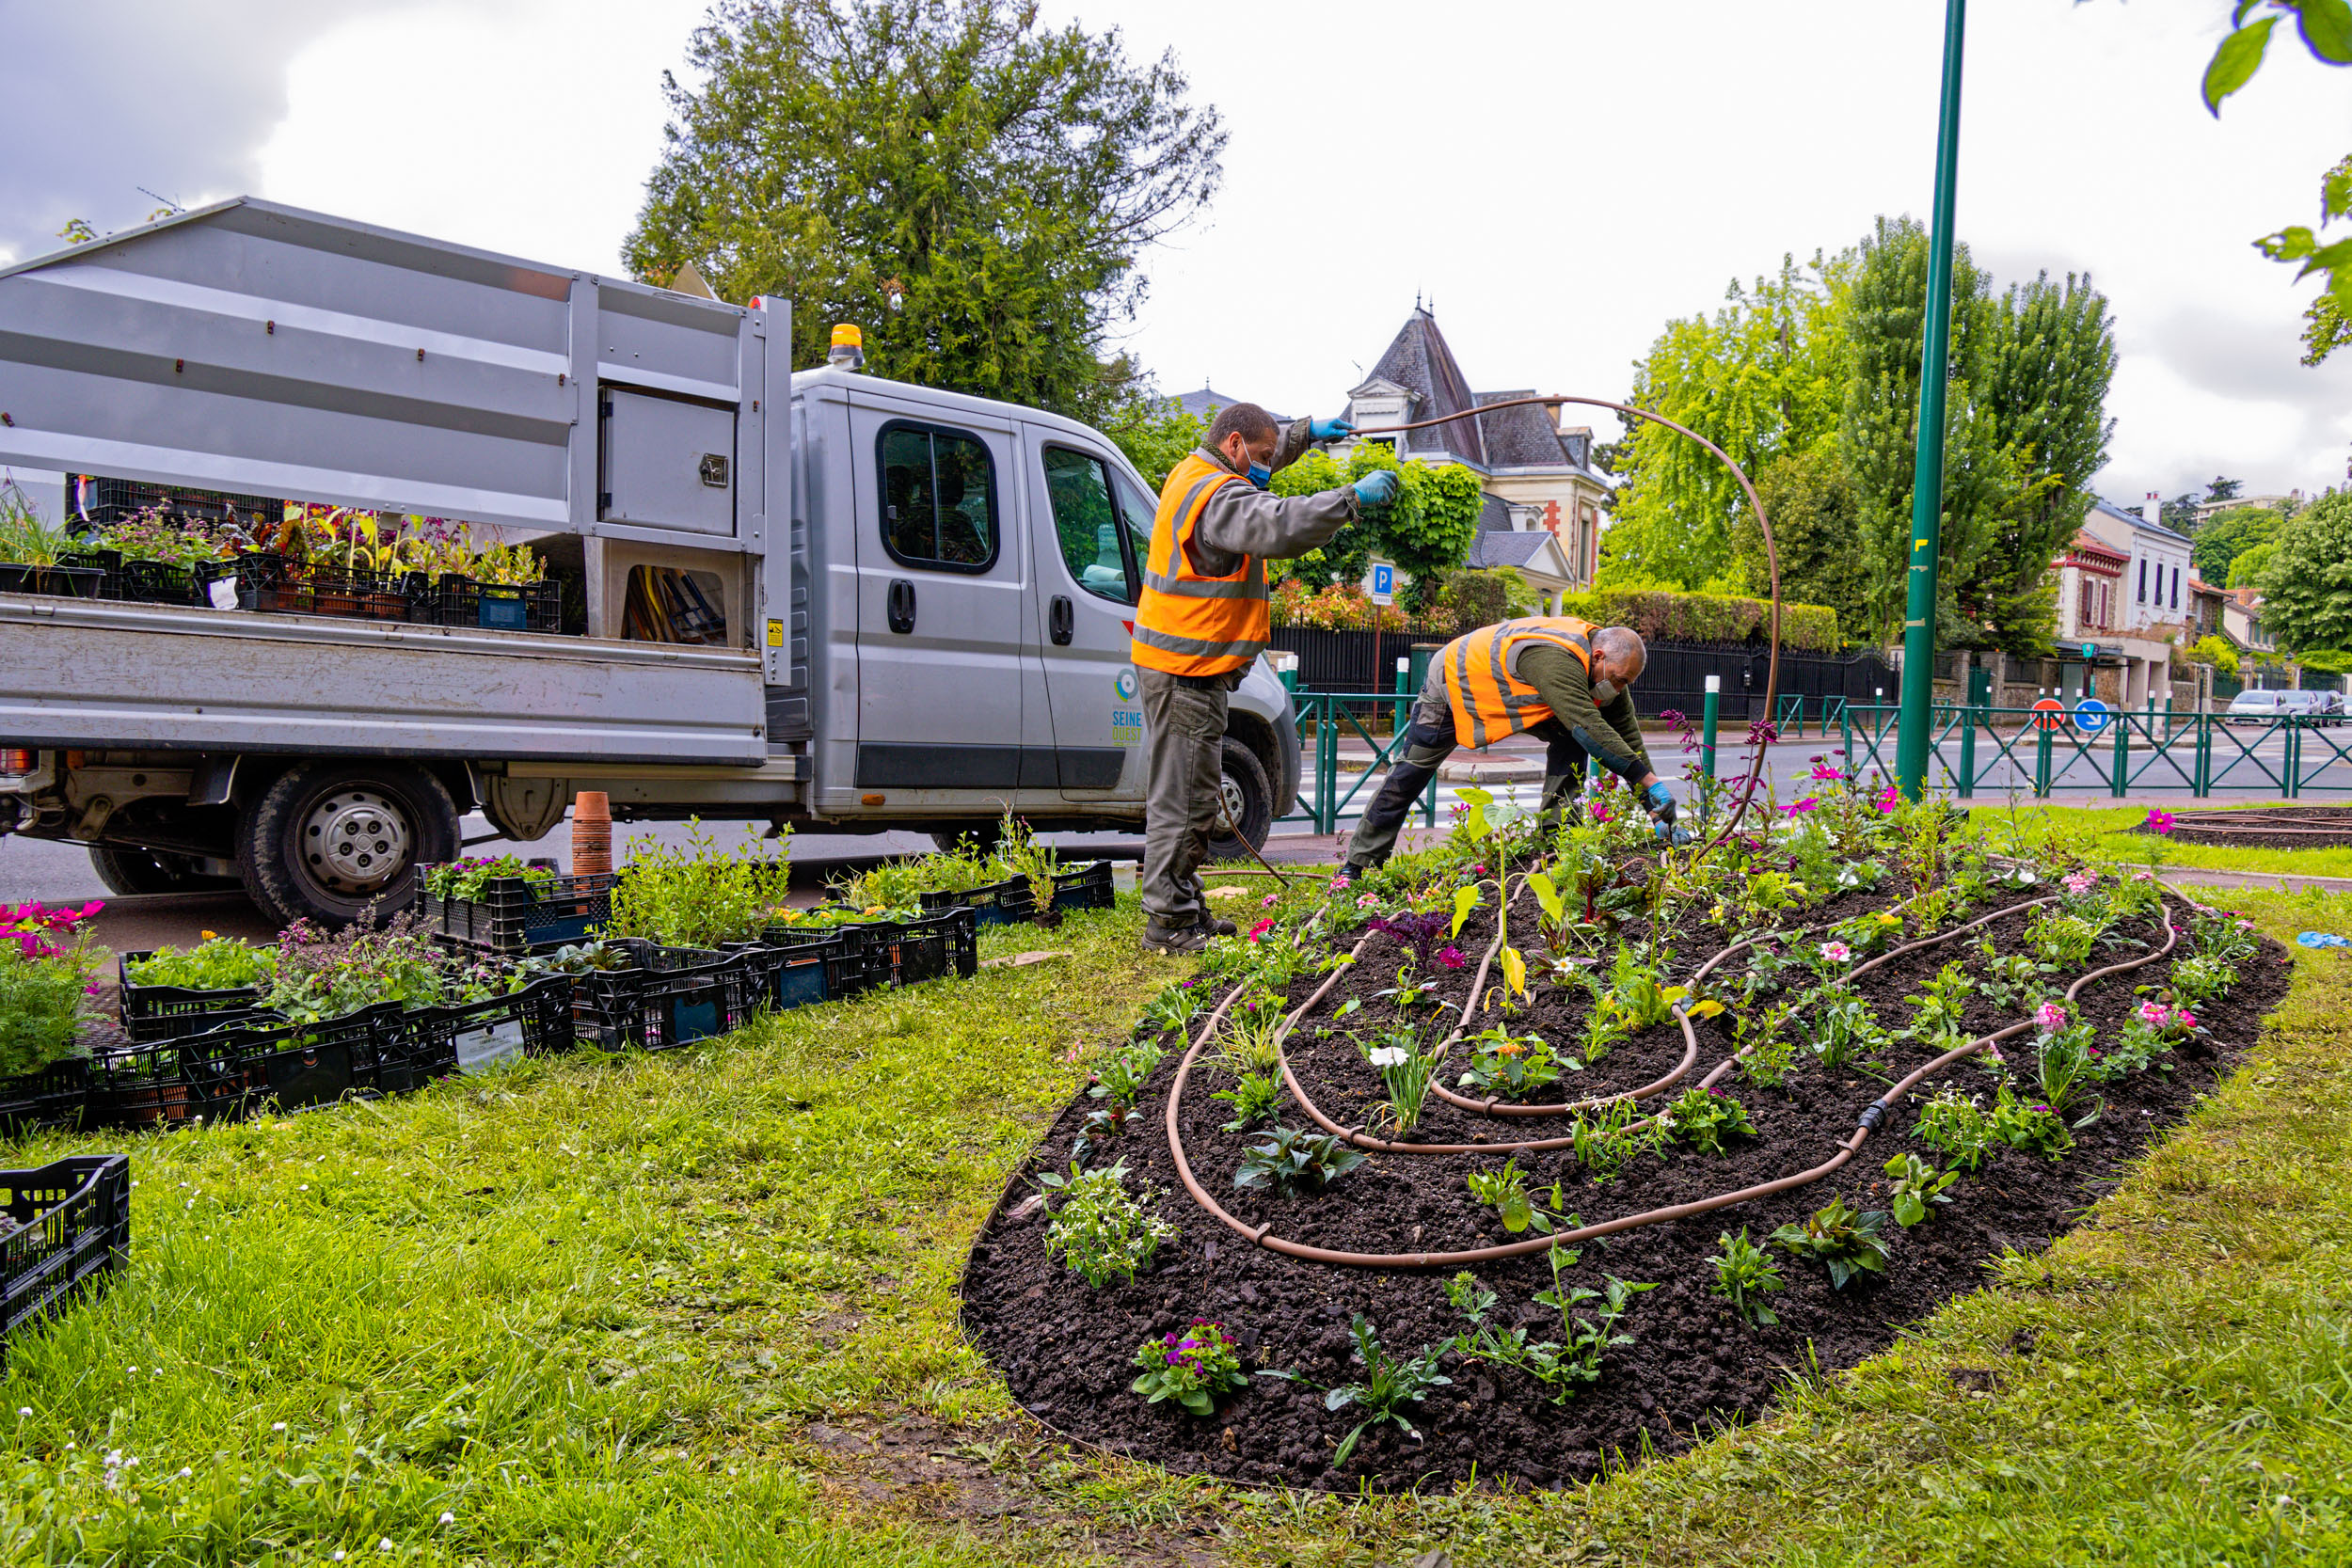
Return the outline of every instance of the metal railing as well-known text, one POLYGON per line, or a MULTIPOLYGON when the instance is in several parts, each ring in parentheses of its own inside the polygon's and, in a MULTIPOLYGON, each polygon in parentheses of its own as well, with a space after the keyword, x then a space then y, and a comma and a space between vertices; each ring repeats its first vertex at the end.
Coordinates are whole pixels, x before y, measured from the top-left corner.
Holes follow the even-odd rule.
MULTIPOLYGON (((2337 738, 2328 721, 2293 716, 2237 721, 2223 714, 2185 715, 2162 710, 2119 710, 2097 731, 2085 731, 2062 711, 1939 705, 1932 711, 1930 760, 1931 779, 1957 798, 2016 792, 2044 799, 2058 792, 2103 793, 2118 799, 2139 793, 2177 791, 2200 798, 2220 793, 2250 793, 2295 799, 2308 793, 2352 792, 2352 733, 2337 738)), ((1890 705, 1850 705, 1839 718, 1839 732, 1848 772, 1891 771, 1898 708, 1890 705)))
MULTIPOLYGON (((1404 755, 1412 695, 1406 689, 1407 677, 1400 673, 1394 694, 1294 691, 1293 702, 1306 764, 1302 791, 1278 821, 1308 820, 1319 834, 1336 833, 1340 816, 1374 778, 1404 755), (1372 751, 1368 766, 1361 772, 1342 768, 1343 742, 1350 731, 1372 751), (1385 740, 1364 722, 1386 709, 1391 714, 1390 733, 1385 740)), ((1436 823, 1438 788, 1434 778, 1422 793, 1422 815, 1424 826, 1436 823)))

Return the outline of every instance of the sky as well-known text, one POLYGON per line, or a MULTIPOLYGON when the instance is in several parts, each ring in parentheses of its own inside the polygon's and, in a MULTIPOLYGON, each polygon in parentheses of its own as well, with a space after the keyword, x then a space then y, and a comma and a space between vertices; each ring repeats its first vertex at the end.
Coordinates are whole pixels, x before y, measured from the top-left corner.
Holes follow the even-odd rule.
MULTIPOLYGON (((1291 413, 1336 413, 1420 297, 1429 304, 1473 385, 1622 398, 1636 360, 1668 320, 1716 309, 1729 281, 1854 243, 1879 214, 1929 214, 1944 10, 1931 0, 1680 0, 1680 4, 1264 5, 1231 14, 1130 0, 1044 0, 1047 20, 1120 28, 1134 57, 1174 50, 1199 101, 1216 105, 1231 131, 1223 187, 1209 211, 1144 258, 1152 292, 1120 338, 1170 393, 1203 385, 1291 413)), ((0 97, 0 258, 38 255, 72 216, 110 232, 143 221, 159 206, 250 194, 560 265, 612 272, 661 145, 664 69, 680 71, 701 0, 0 0, 9 91, 0 97)), ((2229 475, 2256 494, 2344 483, 2352 453, 2352 350, 2316 370, 2298 364, 2301 312, 2314 291, 2250 245, 2286 223, 2315 221, 2319 175, 2352 146, 2352 75, 2284 48, 2216 121, 2196 88, 2229 8, 2219 0, 1979 0, 1969 9, 1956 230, 1998 281, 2087 270, 2110 299, 2122 360, 2108 404, 2117 426, 2099 490, 2128 504, 2229 475)))

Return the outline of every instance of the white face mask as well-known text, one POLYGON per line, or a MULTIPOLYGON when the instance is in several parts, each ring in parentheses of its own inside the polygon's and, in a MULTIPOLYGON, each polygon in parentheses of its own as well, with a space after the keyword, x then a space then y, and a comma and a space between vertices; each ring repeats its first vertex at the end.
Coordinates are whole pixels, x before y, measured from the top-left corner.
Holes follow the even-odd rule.
POLYGON ((1596 705, 1606 705, 1615 701, 1622 689, 1618 684, 1610 680, 1603 679, 1593 682, 1592 692, 1596 705))

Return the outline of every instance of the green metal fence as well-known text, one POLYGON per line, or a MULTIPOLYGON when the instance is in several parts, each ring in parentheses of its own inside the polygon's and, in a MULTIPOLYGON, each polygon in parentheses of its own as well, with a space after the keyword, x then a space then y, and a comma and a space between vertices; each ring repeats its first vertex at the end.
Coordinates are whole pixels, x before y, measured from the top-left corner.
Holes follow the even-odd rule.
MULTIPOLYGON (((1293 700, 1304 758, 1301 793, 1279 820, 1310 822, 1316 833, 1336 833, 1340 816, 1379 773, 1404 755, 1411 695, 1406 690, 1406 675, 1400 675, 1398 692, 1391 694, 1293 692, 1293 700), (1371 749, 1369 766, 1359 771, 1341 767, 1343 741, 1351 734, 1371 749), (1386 708, 1391 714, 1390 735, 1384 739, 1365 722, 1386 708)), ((1422 814, 1424 824, 1435 825, 1438 789, 1434 779, 1422 794, 1422 814)))
MULTIPOLYGON (((1937 706, 1931 724, 1931 773, 1938 784, 1959 798, 2015 792, 2043 798, 2058 793, 2106 794, 2113 798, 2177 790, 2194 797, 2244 793, 2295 799, 2308 793, 2352 792, 2352 735, 2324 721, 2278 717, 2237 722, 2221 714, 2182 715, 2160 710, 2118 710, 2102 729, 2087 732, 2069 716, 2019 708, 1937 706)), ((1851 705, 1840 717, 1840 738, 1850 772, 1892 771, 1897 708, 1889 705, 1851 705)))

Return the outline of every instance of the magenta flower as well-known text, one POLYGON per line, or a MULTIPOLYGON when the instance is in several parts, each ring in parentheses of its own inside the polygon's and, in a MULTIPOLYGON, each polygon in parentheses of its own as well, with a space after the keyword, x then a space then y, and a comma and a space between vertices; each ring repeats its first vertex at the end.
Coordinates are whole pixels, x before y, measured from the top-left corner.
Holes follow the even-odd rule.
POLYGON ((1883 815, 1890 815, 1896 810, 1899 800, 1899 789, 1892 785, 1887 785, 1875 796, 1873 801, 1876 810, 1883 815))
POLYGON ((1822 758, 1817 757, 1809 777, 1816 781, 1832 783, 1842 781, 1845 776, 1841 770, 1822 758))
POLYGON ((1339 892, 1343 891, 1351 885, 1351 879, 1343 872, 1334 877, 1328 885, 1331 892, 1339 892))
POLYGON ((1821 945, 1820 950, 1823 958, 1831 962, 1844 962, 1851 958, 1851 950, 1846 942, 1834 941, 1821 945))
POLYGON ((2044 1033, 2054 1033, 2065 1025, 2068 1016, 2064 1008, 2055 1002, 2045 1002, 2035 1010, 2034 1019, 2038 1027, 2044 1033))
POLYGON ((1449 970, 1457 970, 1467 963, 1466 956, 1455 946, 1448 944, 1436 955, 1436 961, 1441 966, 1449 970))
POLYGON ((1269 894, 1262 901, 1262 909, 1274 909, 1279 901, 1278 895, 1269 894))
POLYGON ((2174 830, 2175 820, 2172 815, 2156 807, 2151 807, 2145 822, 2146 830, 2160 835, 2168 835, 2174 830))
POLYGON ((1786 814, 1791 817, 1816 810, 1819 802, 1816 797, 1807 796, 1797 800, 1786 808, 1786 814))
POLYGON ((1252 926, 1248 933, 1248 940, 1253 943, 1261 942, 1276 924, 1271 917, 1262 919, 1252 926))

